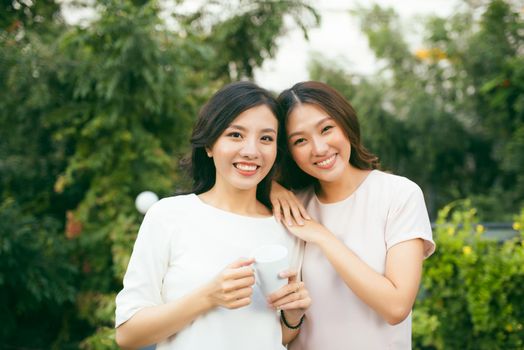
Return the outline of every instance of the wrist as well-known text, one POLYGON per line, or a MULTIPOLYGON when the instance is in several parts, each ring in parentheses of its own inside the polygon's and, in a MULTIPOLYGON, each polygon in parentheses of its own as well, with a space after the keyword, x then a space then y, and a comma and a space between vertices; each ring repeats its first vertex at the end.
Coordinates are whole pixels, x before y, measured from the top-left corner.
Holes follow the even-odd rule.
MULTIPOLYGON (((298 324, 305 313, 303 311, 295 310, 285 310, 285 318, 288 323, 292 325, 294 325, 298 324)), ((281 313, 284 313, 284 310, 281 310, 281 313)))
POLYGON ((291 314, 290 316, 289 311, 285 313, 284 314, 284 310, 281 310, 280 315, 281 320, 284 326, 289 329, 294 330, 298 330, 302 324, 304 320, 305 316, 302 312, 302 316, 296 320, 291 319, 291 314))
POLYGON ((218 304, 217 304, 212 296, 212 286, 209 285, 211 284, 205 284, 201 289, 197 291, 197 294, 200 300, 201 300, 201 304, 204 310, 202 311, 208 311, 218 306, 218 304))
POLYGON ((334 236, 331 232, 324 228, 317 233, 319 234, 314 235, 314 237, 311 243, 315 244, 320 247, 319 248, 323 249, 324 246, 327 245, 331 238, 335 237, 334 236))

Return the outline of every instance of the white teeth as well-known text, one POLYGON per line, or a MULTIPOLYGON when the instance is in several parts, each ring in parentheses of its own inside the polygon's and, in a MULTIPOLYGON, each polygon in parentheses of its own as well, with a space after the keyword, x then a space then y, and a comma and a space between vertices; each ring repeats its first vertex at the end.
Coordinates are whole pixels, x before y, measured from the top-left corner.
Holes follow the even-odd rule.
POLYGON ((334 155, 329 158, 321 162, 317 162, 317 166, 318 165, 322 167, 328 166, 330 164, 334 161, 336 155, 334 155))
POLYGON ((238 164, 234 165, 240 170, 247 171, 254 171, 258 168, 256 167, 258 166, 254 165, 238 164))

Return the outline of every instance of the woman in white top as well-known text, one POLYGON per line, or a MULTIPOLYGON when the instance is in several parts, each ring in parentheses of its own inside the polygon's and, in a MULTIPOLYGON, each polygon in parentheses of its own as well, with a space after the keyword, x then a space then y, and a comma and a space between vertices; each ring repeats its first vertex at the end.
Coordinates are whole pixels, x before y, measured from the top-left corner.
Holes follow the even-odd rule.
POLYGON ((193 193, 163 199, 150 208, 142 223, 124 279, 124 287, 116 299, 116 341, 122 348, 136 348, 157 343, 157 349, 219 349, 228 350, 261 349, 282 349, 298 332, 297 327, 311 301, 302 282, 296 281, 296 273, 288 271, 280 276, 289 279, 289 283, 271 296, 271 304, 254 284, 253 258, 248 258, 253 250, 261 245, 280 244, 287 246, 291 254, 291 263, 297 262, 298 241, 273 219, 269 208, 269 188, 277 151, 278 122, 276 101, 267 91, 249 82, 232 83, 218 91, 202 109, 192 135, 192 157, 193 193), (290 328, 281 325, 280 316, 286 321, 290 328), (279 315, 275 308, 285 310, 279 315))
POLYGON ((297 193, 298 199, 290 192, 277 184, 272 188, 272 199, 275 215, 282 220, 293 234, 307 242, 302 269, 302 279, 308 284, 311 297, 315 301, 306 313, 306 318, 299 335, 290 345, 290 349, 314 350, 321 349, 337 350, 356 349, 374 350, 395 349, 411 349, 411 311, 419 287, 423 259, 432 254, 435 248, 430 224, 422 192, 415 183, 403 177, 378 171, 378 158, 365 149, 361 143, 358 119, 350 103, 334 89, 325 84, 317 82, 302 82, 281 93, 278 99, 281 109, 281 127, 286 129, 288 149, 282 164, 281 182, 297 193))

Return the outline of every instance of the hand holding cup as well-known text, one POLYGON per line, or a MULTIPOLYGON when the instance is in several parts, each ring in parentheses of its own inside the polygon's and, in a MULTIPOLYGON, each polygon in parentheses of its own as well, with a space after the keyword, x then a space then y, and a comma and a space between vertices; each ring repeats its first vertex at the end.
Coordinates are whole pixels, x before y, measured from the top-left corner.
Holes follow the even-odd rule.
POLYGON ((208 296, 213 306, 219 306, 231 309, 235 309, 249 305, 251 302, 251 298, 255 281, 254 271, 251 265, 255 262, 253 258, 242 258, 228 265, 210 284, 210 289, 208 296))
POLYGON ((286 319, 290 322, 294 324, 298 323, 311 304, 311 299, 308 291, 305 286, 304 282, 297 281, 297 272, 293 271, 286 271, 279 274, 284 278, 288 278, 288 283, 277 291, 269 295, 267 299, 268 303, 272 308, 279 309, 286 312, 286 319))

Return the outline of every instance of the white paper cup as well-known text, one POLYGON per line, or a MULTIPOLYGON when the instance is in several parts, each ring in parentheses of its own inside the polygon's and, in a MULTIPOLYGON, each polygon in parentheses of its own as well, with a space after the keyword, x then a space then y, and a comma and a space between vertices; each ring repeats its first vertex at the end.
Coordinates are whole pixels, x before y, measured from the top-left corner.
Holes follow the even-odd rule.
POLYGON ((260 288, 265 296, 267 296, 287 284, 287 278, 280 278, 279 273, 288 269, 289 269, 288 252, 287 247, 280 245, 265 245, 254 250, 251 255, 255 260, 254 264, 256 283, 260 288))

